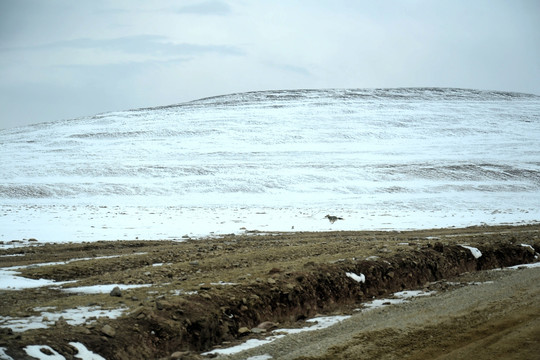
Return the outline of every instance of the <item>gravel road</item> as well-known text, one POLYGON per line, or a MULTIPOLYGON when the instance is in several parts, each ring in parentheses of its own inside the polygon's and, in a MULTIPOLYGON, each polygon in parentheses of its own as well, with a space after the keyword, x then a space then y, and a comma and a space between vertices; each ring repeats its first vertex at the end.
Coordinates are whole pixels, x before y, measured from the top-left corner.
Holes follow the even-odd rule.
POLYGON ((232 355, 218 357, 226 360, 254 359, 436 359, 540 359, 540 267, 530 268, 495 270, 464 274, 457 278, 429 285, 429 288, 445 289, 427 297, 416 297, 409 302, 357 313, 347 320, 329 328, 286 336, 272 343, 232 355))

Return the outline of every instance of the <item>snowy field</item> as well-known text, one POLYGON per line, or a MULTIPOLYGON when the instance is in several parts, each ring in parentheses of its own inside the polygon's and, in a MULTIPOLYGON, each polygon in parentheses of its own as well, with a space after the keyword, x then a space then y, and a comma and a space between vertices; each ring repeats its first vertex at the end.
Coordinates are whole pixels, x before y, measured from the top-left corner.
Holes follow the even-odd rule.
POLYGON ((6 245, 12 240, 35 238, 42 242, 88 241, 124 239, 178 239, 250 231, 299 231, 407 229, 510 223, 540 222, 540 97, 522 94, 453 89, 358 89, 354 90, 308 90, 256 92, 209 98, 167 107, 109 113, 91 117, 47 123, 0 131, 0 240, 6 245), (323 217, 327 214, 344 217, 332 225, 323 217))

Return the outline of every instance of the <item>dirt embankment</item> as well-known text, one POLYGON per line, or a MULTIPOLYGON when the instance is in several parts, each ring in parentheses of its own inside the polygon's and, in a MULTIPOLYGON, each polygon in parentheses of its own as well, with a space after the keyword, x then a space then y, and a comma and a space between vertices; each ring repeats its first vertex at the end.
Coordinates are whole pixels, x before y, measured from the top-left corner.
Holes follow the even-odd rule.
POLYGON ((152 284, 148 287, 121 291, 121 296, 67 293, 58 289, 44 288, 0 292, 3 307, 0 316, 29 316, 36 312, 35 308, 47 306, 63 309, 92 304, 107 308, 122 306, 128 310, 118 319, 98 318, 81 325, 71 325, 59 320, 53 327, 16 333, 3 329, 0 344, 14 358, 26 358, 22 348, 30 344, 48 345, 71 360, 76 352, 68 343, 72 341, 83 343, 89 349, 108 359, 146 359, 169 358, 173 354, 186 358, 198 358, 196 353, 261 335, 249 330, 266 321, 285 327, 302 326, 304 319, 320 314, 349 313, 366 301, 406 289, 420 288, 429 283, 466 273, 535 261, 535 250, 540 252, 539 225, 518 227, 483 227, 406 232, 342 232, 228 236, 223 238, 180 242, 104 242, 23 247, 2 251, 3 255, 19 253, 25 256, 1 257, 2 266, 23 265, 80 258, 90 259, 49 266, 28 267, 22 272, 27 277, 60 280, 77 280, 77 285, 112 284, 152 284), (366 282, 359 283, 345 274, 364 275, 366 282), (482 254, 478 259, 464 244, 478 248, 482 254))

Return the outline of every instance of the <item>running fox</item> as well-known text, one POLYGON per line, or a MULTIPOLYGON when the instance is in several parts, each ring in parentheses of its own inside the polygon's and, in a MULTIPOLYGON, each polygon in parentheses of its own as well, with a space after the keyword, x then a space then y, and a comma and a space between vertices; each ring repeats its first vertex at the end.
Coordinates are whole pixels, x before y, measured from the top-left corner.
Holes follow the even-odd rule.
POLYGON ((335 221, 340 220, 344 220, 343 218, 335 216, 327 215, 324 217, 329 219, 328 220, 333 224, 335 221))

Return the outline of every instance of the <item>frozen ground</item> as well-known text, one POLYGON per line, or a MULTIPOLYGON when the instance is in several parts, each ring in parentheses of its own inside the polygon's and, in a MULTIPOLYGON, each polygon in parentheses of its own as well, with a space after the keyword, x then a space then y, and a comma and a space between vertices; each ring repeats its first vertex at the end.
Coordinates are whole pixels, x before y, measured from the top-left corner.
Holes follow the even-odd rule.
POLYGON ((118 112, 0 131, 0 239, 6 247, 11 240, 35 238, 42 242, 87 241, 125 239, 177 239, 256 230, 263 232, 387 229, 411 229, 491 224, 536 222, 540 220, 540 97, 530 95, 457 89, 355 89, 349 90, 316 90, 272 91, 230 95, 159 108, 118 112), (332 224, 323 217, 327 214, 341 216, 346 219, 332 224))
MULTIPOLYGON (((297 283, 299 278, 285 273, 268 279, 268 260, 279 270, 285 265, 294 274, 297 268, 312 272, 304 266, 314 259, 323 263, 324 284, 342 284, 349 295, 353 288, 364 289, 367 271, 351 270, 349 260, 381 260, 381 266, 387 259, 399 264, 406 257, 403 252, 413 254, 433 246, 433 242, 441 242, 445 246, 462 245, 461 254, 471 260, 474 252, 482 257, 496 252, 488 245, 514 242, 513 253, 521 250, 530 258, 537 244, 538 226, 509 228, 482 228, 398 233, 362 234, 333 234, 270 235, 259 241, 250 237, 231 237, 206 241, 180 242, 115 241, 84 244, 60 244, 52 246, 36 246, 8 251, 11 255, 0 257, 6 264, 0 268, 0 289, 6 296, 0 326, 14 331, 4 343, 11 356, 31 344, 28 350, 45 359, 52 353, 47 345, 67 358, 64 346, 70 341, 81 341, 91 350, 103 356, 107 353, 93 341, 85 341, 90 334, 97 340, 109 335, 108 325, 117 331, 131 329, 131 324, 148 324, 142 314, 153 314, 157 311, 168 320, 168 310, 175 314, 174 303, 184 308, 190 296, 182 300, 175 297, 189 292, 203 294, 194 298, 207 306, 223 306, 213 300, 216 293, 223 299, 252 294, 252 285, 257 283, 262 298, 275 291, 273 286, 290 289, 288 278, 298 286, 296 293, 306 293, 311 286, 297 283), (17 288, 24 270, 26 276, 62 279, 78 279, 73 283, 61 284, 42 280, 32 284, 36 289, 17 288), (135 284, 144 286, 143 282, 155 284, 152 288, 129 289, 122 284, 135 284), (106 295, 119 283, 123 293, 122 297, 106 295), (239 274, 240 258, 251 261, 239 274), (11 256, 20 250, 24 250, 26 256, 11 256), (60 290, 74 287, 77 293, 70 293, 60 290), (73 327, 61 326, 65 322, 71 325, 82 325, 73 327), (16 345, 21 336, 26 343, 16 345), (79 286, 98 284, 95 288, 79 286)), ((252 355, 283 359, 273 351, 296 352, 300 347, 317 349, 321 342, 312 339, 327 339, 337 336, 336 344, 343 343, 342 329, 349 328, 356 333, 366 326, 349 326, 355 317, 359 322, 387 310, 390 317, 395 311, 411 309, 416 302, 439 297, 450 289, 474 286, 467 294, 476 296, 476 288, 496 284, 496 274, 526 274, 539 263, 514 267, 515 270, 483 272, 483 276, 467 273, 449 281, 443 280, 421 285, 422 291, 404 291, 360 305, 358 311, 333 309, 328 313, 344 315, 353 312, 351 317, 317 317, 309 322, 318 322, 307 329, 288 329, 297 326, 284 322, 280 325, 272 323, 264 341, 252 341, 237 348, 213 350, 243 360, 247 360, 236 351, 247 351, 252 355), (283 340, 292 344, 282 349, 283 340), (309 340, 296 341, 298 337, 309 340)), ((404 320, 416 320, 419 315, 429 319, 421 324, 429 329, 432 318, 421 307, 394 322, 397 330, 404 320)), ((509 299, 518 304, 522 293, 514 288, 517 278, 497 290, 496 294, 515 294, 509 299)), ((107 347, 114 346, 123 349, 132 344, 131 337, 110 337, 107 347)), ((442 338, 468 330, 468 326, 450 324, 452 331, 441 329, 442 338)), ((453 319, 461 312, 449 310, 452 302, 432 307, 437 314, 443 310, 453 319)), ((472 301, 465 299, 457 303, 473 307, 482 303, 492 295, 472 301)), ((508 303, 494 300, 508 316, 508 303)), ((396 332, 374 334, 375 338, 401 334, 396 332)), ((83 348, 80 352, 82 359, 94 357, 83 348)), ((260 317, 268 322, 283 322, 264 315, 260 317)), ((323 295, 327 285, 315 288, 323 295)), ((476 318, 477 308, 466 314, 476 318)), ((528 283, 519 285, 519 289, 529 289, 528 283)), ((440 345, 440 337, 435 337, 432 343, 440 345)), ((223 319, 229 319, 232 314, 227 311, 223 319)), ((382 323, 386 329, 389 323, 383 318, 382 323)), ((236 320, 244 324, 248 322, 240 317, 236 320)), ((411 333, 411 342, 419 337, 411 333)), ((424 274, 413 275, 425 280, 424 274)), ((199 307, 204 314, 209 308, 199 307)), ((239 304, 231 302, 230 309, 239 304)), ((192 318, 201 318, 196 312, 192 318)), ((380 293, 381 288, 370 293, 380 293)), ((264 303, 257 308, 266 308, 264 303)))

